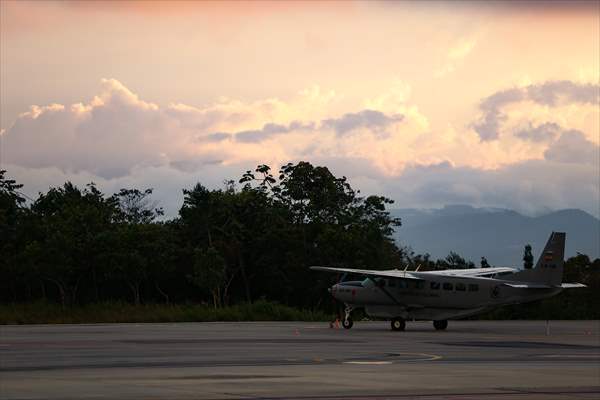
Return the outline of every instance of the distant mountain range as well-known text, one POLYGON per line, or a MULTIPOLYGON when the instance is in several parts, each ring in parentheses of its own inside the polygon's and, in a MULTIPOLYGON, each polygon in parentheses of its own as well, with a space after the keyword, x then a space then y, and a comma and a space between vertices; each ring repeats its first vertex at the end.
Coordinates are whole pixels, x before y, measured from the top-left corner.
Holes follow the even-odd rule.
POLYGON ((536 261, 552 231, 563 231, 567 233, 566 258, 580 253, 587 254, 592 259, 600 257, 600 220, 580 209, 567 209, 553 212, 537 217, 528 217, 511 210, 490 208, 476 208, 464 205, 453 205, 438 209, 402 209, 390 210, 392 215, 402 219, 402 226, 396 230, 395 238, 399 245, 409 246, 418 254, 429 253, 433 259, 443 258, 453 251, 479 265, 481 257, 485 256, 492 266, 522 266, 523 247, 528 243, 532 245, 536 261))

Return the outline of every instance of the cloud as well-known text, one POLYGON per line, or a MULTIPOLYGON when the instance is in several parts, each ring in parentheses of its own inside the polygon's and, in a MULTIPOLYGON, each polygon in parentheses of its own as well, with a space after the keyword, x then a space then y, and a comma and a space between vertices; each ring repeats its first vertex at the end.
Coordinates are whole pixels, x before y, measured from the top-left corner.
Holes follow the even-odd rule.
MULTIPOLYGON (((578 107, 571 107, 567 117, 555 122, 533 120, 513 126, 515 135, 503 135, 496 140, 481 141, 477 132, 451 127, 431 130, 426 118, 408 100, 408 88, 397 84, 391 92, 373 96, 372 107, 344 113, 327 106, 332 93, 313 88, 285 101, 273 98, 250 102, 222 98, 204 108, 175 103, 164 107, 142 100, 117 80, 103 80, 101 93, 88 102, 71 105, 34 106, 2 133, 3 167, 24 184, 29 194, 71 180, 79 184, 95 181, 108 193, 127 187, 153 187, 157 198, 172 217, 180 205, 180 189, 200 181, 210 187, 221 187, 223 180, 239 178, 240 173, 265 162, 275 168, 286 163, 304 160, 331 167, 335 174, 348 176, 353 186, 367 194, 385 194, 396 200, 398 206, 427 207, 455 203, 514 208, 527 213, 546 208, 577 207, 598 215, 598 145, 568 119, 590 120, 578 107)), ((488 97, 481 106, 515 120, 511 106, 529 98, 529 87, 547 87, 551 94, 559 88, 542 84, 500 92, 488 97)), ((589 91, 570 90, 560 85, 562 91, 555 98, 543 91, 532 96, 557 104, 577 98, 590 101, 589 91)))
POLYGON ((540 84, 535 84, 520 88, 512 88, 495 93, 482 101, 479 107, 482 112, 482 116, 479 121, 473 124, 474 129, 483 141, 498 140, 501 124, 508 119, 502 108, 511 104, 526 101, 552 107, 556 107, 562 104, 589 104, 594 105, 600 103, 600 84, 584 84, 563 80, 561 81, 550 81, 540 84))
POLYGON ((447 162, 425 166, 412 166, 405 169, 403 174, 395 179, 380 181, 380 191, 389 195, 396 199, 395 207, 439 207, 448 204, 467 204, 486 207, 498 207, 512 209, 528 214, 536 214, 542 211, 570 208, 580 208, 596 216, 599 216, 600 189, 598 182, 598 165, 565 163, 557 160, 528 160, 493 170, 481 170, 469 167, 456 167, 447 162))
POLYGON ((88 104, 75 104, 69 107, 61 105, 52 105, 44 107, 32 106, 29 112, 21 114, 13 126, 3 134, 7 162, 35 168, 56 167, 76 172, 84 170, 106 178, 126 175, 135 164, 158 165, 162 163, 165 154, 175 152, 179 142, 165 133, 172 132, 177 135, 172 122, 159 109, 157 105, 143 101, 116 80, 102 80, 102 94, 96 97, 88 104))
POLYGON ((600 146, 588 140, 582 132, 574 130, 570 130, 562 133, 559 139, 556 141, 545 151, 544 156, 546 160, 568 163, 589 164, 600 169, 600 146))
POLYGON ((551 141, 557 137, 563 129, 557 124, 548 122, 535 126, 533 126, 530 122, 528 127, 523 129, 516 132, 514 135, 524 140, 528 140, 534 142, 544 142, 551 141))
POLYGON ((232 163, 245 159, 243 152, 225 143, 232 136, 222 131, 242 128, 235 140, 247 143, 257 142, 286 131, 308 129, 313 125, 296 122, 286 122, 296 113, 310 113, 313 108, 321 108, 335 95, 331 92, 322 93, 318 87, 313 87, 287 102, 276 99, 267 99, 249 103, 223 98, 214 104, 201 108, 180 104, 172 104, 166 107, 143 101, 120 82, 114 79, 102 79, 100 94, 87 103, 79 103, 68 106, 57 104, 45 106, 32 106, 29 111, 21 114, 12 126, 2 132, 2 138, 6 162, 32 168, 57 167, 65 171, 75 173, 86 171, 106 179, 119 178, 128 175, 134 167, 170 165, 188 170, 193 167, 217 160, 232 163), (263 128, 259 130, 246 129, 262 123, 263 128))
POLYGON ((553 81, 547 82, 541 85, 532 85, 527 88, 527 92, 529 99, 540 104, 551 106, 555 106, 562 102, 569 103, 581 103, 598 104, 600 101, 600 85, 596 84, 585 84, 577 83, 565 80, 560 81, 553 81))
POLYGON ((251 143, 263 141, 273 136, 288 133, 293 131, 314 130, 314 123, 304 123, 297 121, 295 121, 285 127, 285 125, 270 123, 265 124, 261 130, 250 130, 238 132, 233 135, 238 142, 247 142, 251 143))
POLYGON ((379 111, 371 110, 367 109, 356 113, 345 113, 342 117, 333 119, 327 119, 322 122, 322 126, 326 128, 330 128, 334 130, 338 136, 342 136, 360 128, 367 128, 379 134, 384 134, 385 129, 392 124, 402 121, 404 116, 400 114, 396 114, 389 116, 379 111))
POLYGON ((310 122, 294 121, 287 125, 268 123, 264 125, 261 129, 253 130, 246 130, 232 133, 222 132, 217 132, 200 138, 201 141, 204 138, 209 141, 221 141, 229 139, 234 139, 238 142, 247 143, 257 143, 271 138, 275 136, 295 132, 315 132, 319 130, 332 130, 339 136, 343 136, 359 129, 366 129, 378 136, 385 136, 384 130, 391 125, 402 121, 405 117, 400 114, 387 115, 383 112, 371 110, 363 110, 356 113, 346 113, 342 117, 322 120, 320 125, 310 122))

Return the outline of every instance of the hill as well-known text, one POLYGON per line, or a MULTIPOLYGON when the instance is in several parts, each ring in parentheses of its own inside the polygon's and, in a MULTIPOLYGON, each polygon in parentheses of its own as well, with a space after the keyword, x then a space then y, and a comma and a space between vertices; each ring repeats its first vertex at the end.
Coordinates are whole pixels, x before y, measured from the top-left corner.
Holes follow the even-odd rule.
POLYGON ((535 217, 526 216, 511 210, 490 208, 476 208, 465 205, 453 205, 438 209, 401 209, 391 210, 392 215, 402 219, 402 226, 395 232, 395 239, 400 245, 409 246, 417 253, 428 253, 435 259, 445 257, 452 250, 473 261, 478 265, 481 257, 485 256, 493 266, 522 266, 523 246, 528 243, 532 245, 536 259, 552 231, 563 231, 567 233, 566 258, 581 253, 589 255, 592 259, 600 257, 600 220, 585 212, 577 209, 566 209, 535 217))

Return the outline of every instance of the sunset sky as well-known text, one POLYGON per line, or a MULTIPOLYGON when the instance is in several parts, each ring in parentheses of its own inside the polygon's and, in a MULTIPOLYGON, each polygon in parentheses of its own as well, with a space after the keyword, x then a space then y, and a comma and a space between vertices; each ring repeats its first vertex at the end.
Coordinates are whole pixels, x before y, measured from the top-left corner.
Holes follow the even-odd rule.
POLYGON ((93 180, 109 195, 123 187, 155 188, 155 199, 173 217, 182 203, 181 191, 198 181, 211 188, 220 188, 224 179, 238 179, 244 171, 264 162, 277 169, 282 164, 304 160, 329 167, 336 175, 345 175, 364 194, 383 194, 395 200, 395 207, 436 207, 451 204, 510 208, 531 215, 564 208, 579 208, 600 217, 600 2, 567 3, 389 2, 129 2, 34 2, 1 0, 0 51, 0 168, 25 185, 24 192, 31 196, 69 180, 82 185, 93 180))

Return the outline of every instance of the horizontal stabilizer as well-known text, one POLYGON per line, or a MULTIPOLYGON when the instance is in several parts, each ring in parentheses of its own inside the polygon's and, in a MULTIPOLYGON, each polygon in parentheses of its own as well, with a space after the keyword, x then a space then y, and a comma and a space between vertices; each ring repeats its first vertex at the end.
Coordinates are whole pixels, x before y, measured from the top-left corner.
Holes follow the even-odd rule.
POLYGON ((514 287, 512 288, 531 289, 549 289, 553 287, 551 286, 542 284, 528 283, 504 283, 505 286, 514 287))
POLYGON ((559 286, 566 289, 571 288, 581 288, 588 287, 584 284, 578 283, 563 283, 559 286))
POLYGON ((319 266, 311 266, 310 269, 314 270, 332 272, 350 273, 355 274, 371 276, 387 278, 393 278, 411 280, 422 281, 423 279, 413 275, 409 272, 400 270, 372 270, 354 269, 333 267, 319 266))

